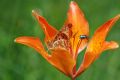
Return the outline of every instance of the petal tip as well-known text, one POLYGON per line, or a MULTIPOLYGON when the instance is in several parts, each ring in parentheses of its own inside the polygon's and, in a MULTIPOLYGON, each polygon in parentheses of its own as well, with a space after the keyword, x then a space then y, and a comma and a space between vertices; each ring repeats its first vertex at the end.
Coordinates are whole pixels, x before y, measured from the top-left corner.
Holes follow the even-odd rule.
POLYGON ((32 12, 33 16, 37 17, 38 13, 34 10, 32 10, 32 12))
POLYGON ((15 43, 19 43, 23 44, 27 42, 27 41, 31 41, 29 40, 33 38, 32 37, 30 38, 31 37, 21 36, 23 37, 19 37, 14 40, 15 43))
POLYGON ((76 2, 72 1, 69 3, 73 4, 76 2))
POLYGON ((70 6, 74 6, 78 4, 74 1, 71 1, 70 4, 70 6))
POLYGON ((114 49, 119 48, 119 44, 117 42, 111 41, 111 45, 112 43, 111 48, 113 48, 114 49))
POLYGON ((117 15, 120 17, 120 14, 117 15))
POLYGON ((16 43, 16 39, 14 39, 15 44, 16 43))
POLYGON ((15 43, 19 43, 22 42, 21 37, 19 37, 15 39, 14 40, 15 43))
POLYGON ((37 18, 41 15, 39 15, 40 13, 40 11, 38 10, 32 10, 32 15, 37 18))
POLYGON ((117 43, 115 48, 119 48, 119 45, 117 43))
POLYGON ((116 18, 120 19, 120 15, 119 13, 116 17, 116 18))
POLYGON ((20 42, 19 41, 19 37, 17 38, 15 38, 14 41, 16 43, 20 42))
POLYGON ((36 11, 32 10, 32 14, 33 13, 36 11))

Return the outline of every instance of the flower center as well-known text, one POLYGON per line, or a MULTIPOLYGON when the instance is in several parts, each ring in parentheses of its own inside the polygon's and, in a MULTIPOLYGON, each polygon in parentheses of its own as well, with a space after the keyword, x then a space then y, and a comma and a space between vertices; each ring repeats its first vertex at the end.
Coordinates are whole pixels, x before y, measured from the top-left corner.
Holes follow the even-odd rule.
POLYGON ((47 45, 48 49, 62 48, 65 49, 69 50, 70 48, 70 40, 69 42, 72 32, 71 30, 72 24, 68 24, 67 26, 63 26, 63 27, 57 34, 54 38, 53 40, 47 42, 47 45))
POLYGON ((58 48, 64 49, 68 51, 72 54, 74 54, 75 57, 77 53, 80 53, 78 52, 84 48, 84 41, 87 40, 88 40, 88 36, 83 34, 84 35, 77 35, 80 33, 77 33, 73 35, 72 28, 73 25, 72 24, 68 24, 64 26, 63 27, 56 35, 52 40, 46 42, 48 50, 49 49, 50 50, 58 48))

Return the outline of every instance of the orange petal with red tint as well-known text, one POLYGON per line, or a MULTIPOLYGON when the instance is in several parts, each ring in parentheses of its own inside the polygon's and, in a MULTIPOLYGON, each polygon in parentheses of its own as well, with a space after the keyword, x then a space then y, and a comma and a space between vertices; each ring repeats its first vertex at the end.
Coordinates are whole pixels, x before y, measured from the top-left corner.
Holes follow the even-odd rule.
POLYGON ((87 20, 86 20, 82 11, 77 4, 78 3, 76 3, 73 1, 71 1, 70 6, 68 13, 67 24, 72 24, 72 30, 71 28, 72 32, 72 38, 70 40, 73 50, 74 54, 78 53, 79 52, 75 50, 77 50, 81 51, 78 49, 82 49, 86 46, 87 40, 84 41, 84 40, 80 43, 84 45, 80 46, 80 44, 78 47, 78 45, 80 41, 80 35, 84 35, 88 36, 89 34, 89 26, 87 20))
POLYGON ((52 50, 51 59, 50 59, 54 66, 56 66, 58 68, 64 73, 68 76, 72 77, 72 73, 73 67, 74 67, 76 63, 75 60, 74 61, 70 53, 66 50, 58 48, 59 49, 56 49, 52 50))
POLYGON ((117 16, 111 19, 98 28, 95 32, 93 36, 88 45, 86 52, 92 52, 92 54, 96 54, 96 55, 100 53, 104 43, 106 37, 109 31, 113 25, 120 17, 120 15, 117 15, 117 16))
POLYGON ((103 47, 103 52, 105 50, 118 48, 119 47, 118 43, 117 43, 114 41, 106 42, 108 41, 104 42, 103 47))
POLYGON ((98 58, 101 53, 102 51, 103 53, 103 50, 111 49, 119 47, 118 46, 118 44, 114 42, 109 42, 111 43, 105 42, 105 39, 109 31, 113 25, 120 17, 120 15, 117 15, 117 16, 111 19, 98 28, 95 32, 87 47, 86 53, 85 53, 83 61, 78 71, 75 76, 77 76, 87 68, 98 58))
POLYGON ((42 44, 40 40, 39 39, 39 38, 32 37, 28 37, 24 36, 25 37, 19 37, 15 39, 15 42, 26 45, 33 48, 41 54, 44 58, 48 60, 48 59, 50 55, 46 53, 42 44))
POLYGON ((37 13, 37 11, 33 10, 32 12, 34 16, 35 16, 42 28, 44 32, 46 37, 45 40, 50 40, 56 35, 57 31, 56 29, 49 24, 48 23, 44 18, 37 13))
POLYGON ((16 37, 15 42, 23 44, 33 48, 37 51, 51 64, 59 70, 68 76, 72 77, 70 76, 72 76, 72 72, 73 68, 76 63, 72 58, 72 57, 68 51, 61 49, 56 49, 52 50, 52 54, 50 55, 46 52, 41 42, 38 38, 30 37, 20 37, 18 38, 17 39, 16 37))
POLYGON ((72 29, 73 33, 73 35, 77 33, 77 32, 82 35, 88 35, 89 33, 89 26, 87 20, 86 20, 82 11, 79 7, 76 2, 72 1, 71 0, 70 7, 68 13, 68 22, 72 24, 73 25, 72 29))

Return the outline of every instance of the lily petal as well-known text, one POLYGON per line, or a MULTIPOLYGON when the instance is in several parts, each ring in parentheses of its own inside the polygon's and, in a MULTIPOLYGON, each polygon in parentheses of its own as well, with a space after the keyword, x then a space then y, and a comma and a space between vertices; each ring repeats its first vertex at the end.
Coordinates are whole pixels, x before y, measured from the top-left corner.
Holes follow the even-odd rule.
POLYGON ((108 41, 104 42, 103 47, 103 51, 110 49, 114 49, 119 47, 118 43, 114 41, 106 42, 108 41))
POLYGON ((73 51, 76 55, 76 51, 77 53, 79 52, 75 50, 77 49, 77 50, 81 51, 78 49, 83 49, 83 47, 85 47, 88 40, 82 40, 81 44, 84 44, 81 46, 79 45, 78 47, 78 45, 80 41, 80 35, 84 35, 88 36, 89 34, 89 26, 87 20, 86 20, 82 11, 78 6, 77 3, 76 3, 73 1, 71 1, 69 11, 68 10, 68 15, 67 24, 72 24, 72 30, 71 28, 72 32, 72 37, 70 41, 71 41, 72 49, 73 47, 73 51))
POLYGON ((55 36, 58 31, 53 27, 49 24, 48 23, 44 18, 37 13, 37 11, 33 10, 32 12, 34 16, 35 16, 42 28, 44 32, 46 37, 45 40, 50 40, 55 36))
POLYGON ((71 0, 70 7, 68 13, 68 22, 72 24, 73 25, 72 30, 74 34, 73 35, 77 33, 78 31, 80 35, 81 34, 84 35, 82 34, 87 35, 89 34, 89 26, 87 20, 86 20, 82 11, 79 7, 76 2, 72 1, 71 0))
POLYGON ((46 53, 42 44, 40 40, 39 39, 39 38, 32 37, 22 36, 24 37, 19 37, 15 39, 15 42, 26 45, 27 46, 32 47, 33 48, 41 54, 44 58, 48 60, 48 59, 50 56, 50 55, 46 53))
POLYGON ((59 49, 56 49, 52 50, 52 55, 51 60, 54 66, 56 66, 58 68, 67 75, 71 77, 72 77, 72 73, 73 67, 74 67, 76 63, 74 59, 73 61, 71 54, 66 50, 62 49, 57 48, 59 49))
POLYGON ((92 54, 96 54, 96 55, 102 52, 101 51, 101 50, 103 46, 105 39, 108 33, 113 25, 120 17, 120 15, 117 15, 117 16, 111 19, 98 28, 95 32, 93 36, 88 45, 86 52, 92 52, 92 54))
POLYGON ((113 25, 120 17, 120 15, 117 15, 117 16, 111 19, 98 28, 95 32, 87 47, 86 53, 85 53, 83 61, 75 76, 75 77, 82 73, 85 69, 86 69, 98 58, 101 53, 102 51, 103 53, 103 50, 111 49, 119 47, 118 46, 118 44, 114 42, 108 42, 110 43, 106 42, 105 43, 105 39, 109 31, 113 25))
POLYGON ((40 38, 29 37, 23 36, 25 37, 19 37, 15 39, 15 42, 23 44, 33 48, 37 51, 51 64, 59 70, 68 76, 72 77, 72 72, 73 68, 76 63, 75 60, 72 59, 72 57, 68 51, 61 49, 55 49, 51 51, 53 53, 51 55, 46 52, 40 40, 38 39, 40 38))

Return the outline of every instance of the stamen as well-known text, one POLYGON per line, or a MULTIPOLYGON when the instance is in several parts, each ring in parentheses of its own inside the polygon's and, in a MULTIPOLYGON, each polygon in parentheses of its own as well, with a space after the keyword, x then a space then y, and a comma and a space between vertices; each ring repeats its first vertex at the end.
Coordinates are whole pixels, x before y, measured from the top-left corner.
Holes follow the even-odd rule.
MULTIPOLYGON (((88 36, 84 35, 80 35, 80 38, 77 45, 75 54, 79 53, 78 52, 79 48, 81 45, 83 39, 87 39, 88 41, 88 36)), ((76 58, 76 56, 78 55, 75 55, 75 60, 76 58)))
POLYGON ((75 45, 74 46, 75 41, 75 37, 78 32, 76 32, 73 36, 73 49, 75 45))

